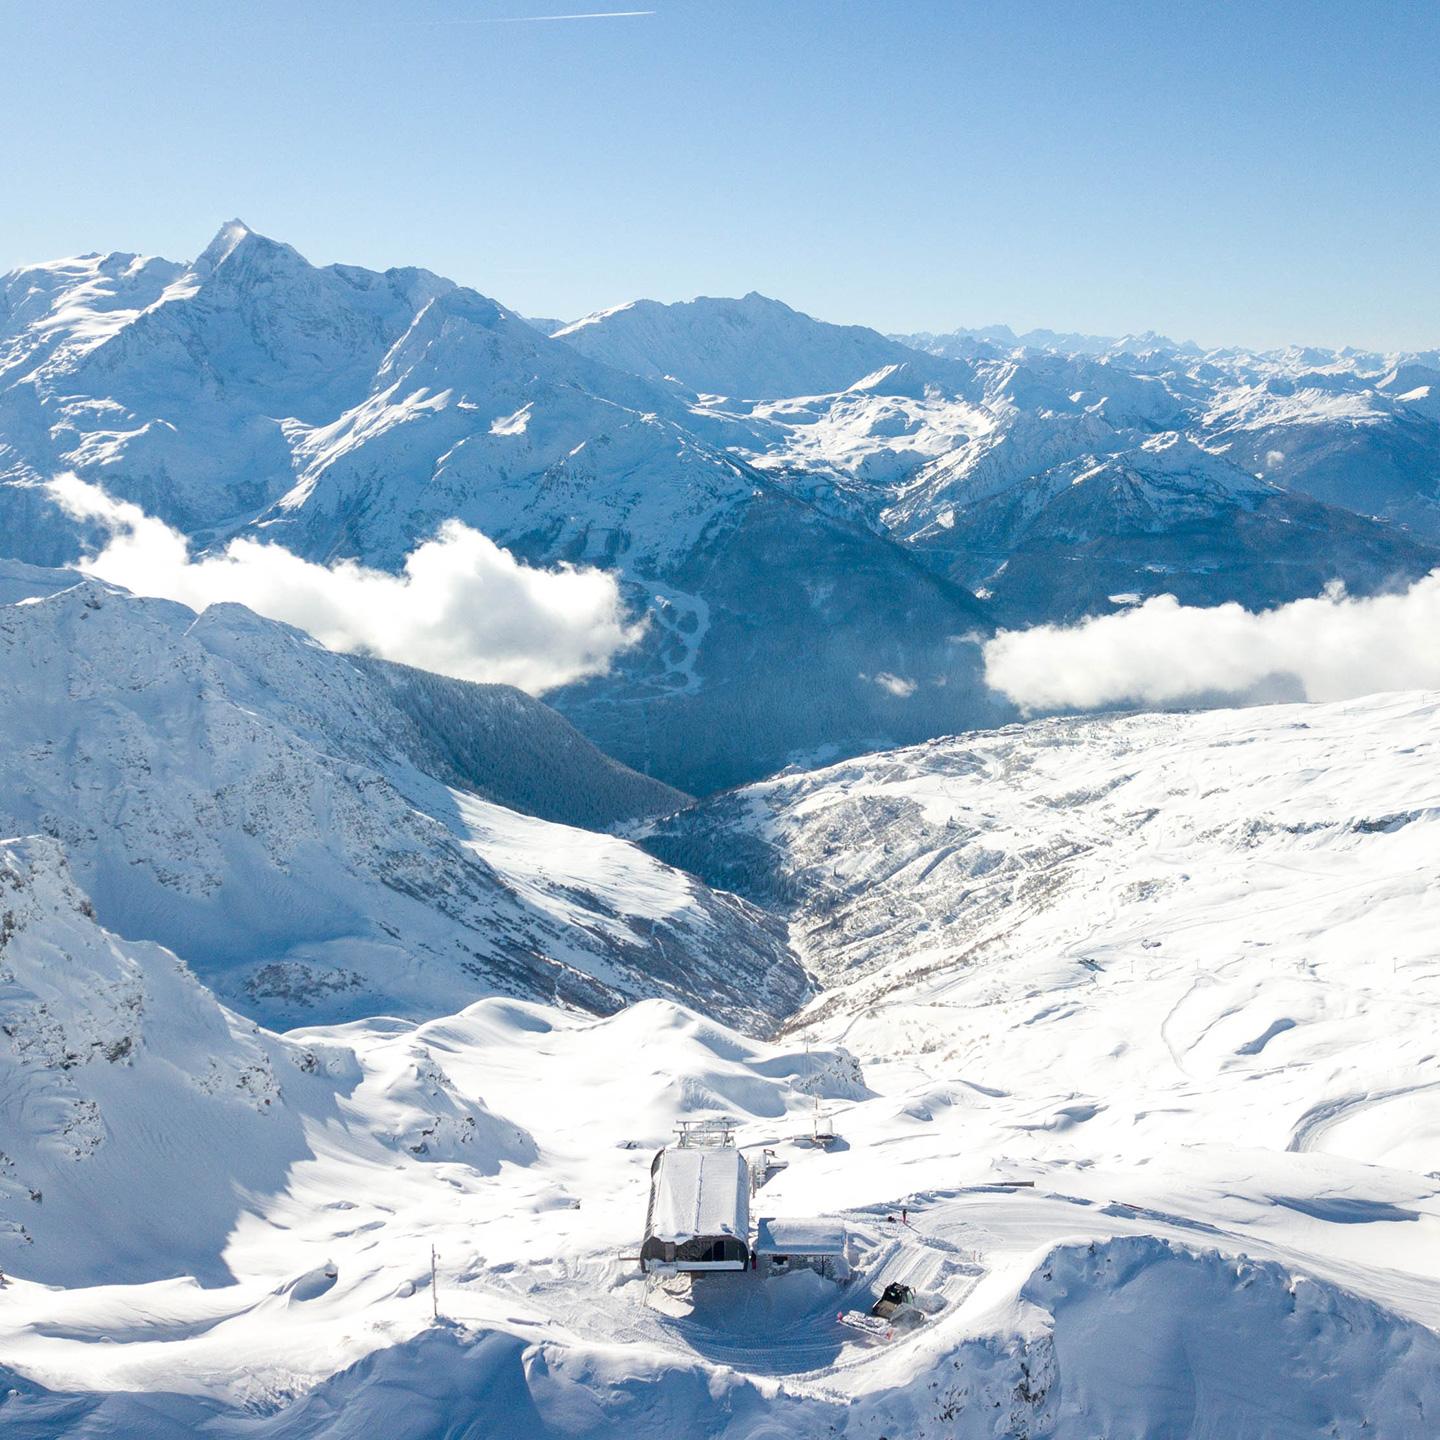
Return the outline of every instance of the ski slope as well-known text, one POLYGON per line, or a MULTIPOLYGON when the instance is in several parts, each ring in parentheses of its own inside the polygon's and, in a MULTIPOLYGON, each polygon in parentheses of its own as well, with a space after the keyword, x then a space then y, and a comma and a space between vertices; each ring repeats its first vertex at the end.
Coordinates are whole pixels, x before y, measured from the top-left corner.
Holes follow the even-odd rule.
MULTIPOLYGON (((650 826, 650 843, 782 912, 821 992, 766 1041, 658 998, 601 1018, 500 997, 430 1021, 366 1018, 271 1035, 216 1008, 165 952, 99 932, 53 845, 24 841, 11 864, 27 895, 0 959, 32 991, 56 947, 105 977, 121 956, 146 1001, 139 1031, 98 1015, 83 975, 10 1039, 0 1113, 12 1134, 37 1077, 55 1075, 96 1105, 91 1152, 75 1159, 28 1148, 4 1172, 9 1234, 0 1316, 6 1435, 393 1436, 405 1440, 444 1434, 935 1437, 1197 1436, 1427 1440, 1440 1409, 1440 1163, 1436 1157, 1436 757, 1440 696, 1405 694, 1332 705, 1036 723, 776 778, 650 826), (752 1197, 752 1214, 842 1216, 850 1236, 853 1280, 729 1274, 647 1285, 636 1264, 652 1156, 680 1119, 732 1115, 741 1146, 785 1161, 752 1197), (176 986, 208 1014, 217 1062, 259 1049, 277 1080, 260 1112, 243 1083, 205 1092, 172 1054, 176 986), (234 1206, 229 1224, 190 1225, 183 1255, 156 1241, 148 1267, 123 1251, 152 1209, 147 1184, 194 1185, 234 1206), (915 1333, 878 1346, 837 1324, 838 1310, 867 1306, 892 1279, 915 1287, 930 1319, 915 1333), (806 1145, 818 1107, 841 1137, 828 1151, 806 1145), (233 1128, 219 1146, 202 1138, 222 1102, 233 1128), (167 1168, 147 1183, 159 1113, 167 1168), (436 1246, 439 1319, 431 1319, 430 1246, 436 1246), (99 1175, 108 1203, 82 1203, 99 1175)), ((525 837, 472 801, 458 823, 526 868, 525 837)), ((614 839, 596 836, 574 864, 598 894, 614 839)))

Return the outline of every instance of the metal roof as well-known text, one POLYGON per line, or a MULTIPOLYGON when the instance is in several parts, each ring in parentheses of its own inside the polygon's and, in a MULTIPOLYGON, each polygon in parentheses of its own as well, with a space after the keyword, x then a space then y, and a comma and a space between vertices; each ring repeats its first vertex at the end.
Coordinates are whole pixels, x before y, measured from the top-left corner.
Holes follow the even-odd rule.
POLYGON ((670 1147, 661 1152, 652 1180, 652 1202, 649 1235, 664 1242, 679 1243, 699 1237, 732 1236, 748 1244, 749 1222, 749 1175, 747 1163, 737 1149, 727 1146, 709 1147, 670 1147))

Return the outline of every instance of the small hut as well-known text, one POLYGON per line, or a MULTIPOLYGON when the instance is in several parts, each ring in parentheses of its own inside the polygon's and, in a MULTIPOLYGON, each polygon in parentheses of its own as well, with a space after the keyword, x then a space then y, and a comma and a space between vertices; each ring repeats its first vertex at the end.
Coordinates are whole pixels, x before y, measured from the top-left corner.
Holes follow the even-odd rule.
POLYGON ((686 1143, 684 1136, 680 1144, 658 1151, 651 1166, 651 1192, 640 1262, 645 1273, 679 1273, 746 1269, 749 1265, 749 1168, 743 1155, 731 1144, 686 1143))
POLYGON ((800 1268, 809 1268, 831 1279, 846 1279, 850 1273, 846 1253, 846 1231, 842 1222, 826 1218, 789 1218, 761 1217, 757 1224, 757 1236, 754 1248, 757 1264, 767 1274, 782 1274, 800 1268))

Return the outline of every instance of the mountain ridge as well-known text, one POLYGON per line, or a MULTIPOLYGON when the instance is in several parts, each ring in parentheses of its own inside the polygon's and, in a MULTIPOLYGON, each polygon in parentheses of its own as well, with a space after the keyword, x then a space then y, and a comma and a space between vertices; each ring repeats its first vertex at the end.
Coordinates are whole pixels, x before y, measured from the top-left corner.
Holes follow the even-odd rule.
POLYGON ((1062 622, 1171 592, 1192 604, 1274 607, 1338 580, 1358 596, 1419 577, 1440 563, 1440 416, 1427 359, 1297 349, 1268 355, 1167 345, 1025 348, 952 358, 923 353, 863 327, 829 325, 762 296, 628 305, 563 327, 555 340, 498 302, 421 270, 310 266, 294 249, 230 223, 195 263, 101 256, 13 273, 0 288, 0 548, 28 563, 68 564, 105 541, 98 524, 62 515, 45 486, 68 470, 178 528, 199 555, 241 536, 281 545, 318 564, 351 560, 393 573, 447 521, 470 525, 531 566, 594 565, 611 572, 642 638, 602 676, 552 692, 552 704, 617 760, 691 795, 750 781, 810 755, 868 750, 1004 721, 1012 713, 982 686, 977 643, 996 628, 1062 622), (1189 481, 1158 454, 1160 444, 1194 455, 1189 481))
MULTIPOLYGON (((426 740, 410 677, 336 656, 298 632, 233 605, 195 612, 87 579, 0 608, 0 727, 8 741, 0 766, 0 831, 53 835, 109 928, 183 953, 226 1004, 272 1024, 388 1012, 438 1014, 489 993, 522 994, 606 1012, 642 994, 682 994, 700 1005, 711 986, 717 1006, 745 1025, 764 1026, 807 991, 778 927, 750 907, 659 866, 624 841, 510 811, 418 768, 440 757, 475 782, 484 732, 475 725, 496 697, 456 684, 439 697, 471 705, 466 751, 442 725, 426 740)), ((595 806, 606 793, 667 809, 672 795, 588 750, 559 718, 537 725, 538 703, 528 700, 498 733, 526 739, 526 761, 557 749, 550 780, 563 786, 594 776, 595 806)), ((516 756, 504 755, 490 769, 510 795, 516 756)), ((526 775, 532 798, 548 777, 526 775)))

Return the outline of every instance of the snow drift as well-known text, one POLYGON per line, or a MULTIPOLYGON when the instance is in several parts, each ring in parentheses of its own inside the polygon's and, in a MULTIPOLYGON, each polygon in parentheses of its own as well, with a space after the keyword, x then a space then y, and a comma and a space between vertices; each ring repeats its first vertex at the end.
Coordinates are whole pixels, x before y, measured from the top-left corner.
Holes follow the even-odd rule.
POLYGON ((178 1437, 210 1432, 264 1440, 319 1440, 345 1431, 414 1440, 515 1431, 547 1440, 578 1436, 607 1440, 662 1434, 723 1440, 943 1434, 961 1440, 991 1440, 999 1434, 1035 1440, 1093 1440, 1096 1435, 1170 1436, 1221 1435, 1237 1440, 1310 1440, 1323 1435, 1419 1440, 1440 1398, 1440 1342, 1432 1332, 1335 1287, 1296 1277, 1274 1264, 1234 1260, 1141 1238, 1060 1246, 1035 1258, 1034 1268, 992 1319, 997 1335, 959 1337, 928 1347, 908 1377, 893 1374, 858 1394, 799 1394, 723 1368, 597 1345, 537 1344, 515 1334, 447 1325, 374 1353, 273 1415, 256 1415, 187 1394, 60 1396, 14 1377, 4 1409, 9 1432, 25 1440, 63 1440, 96 1432, 178 1437))

